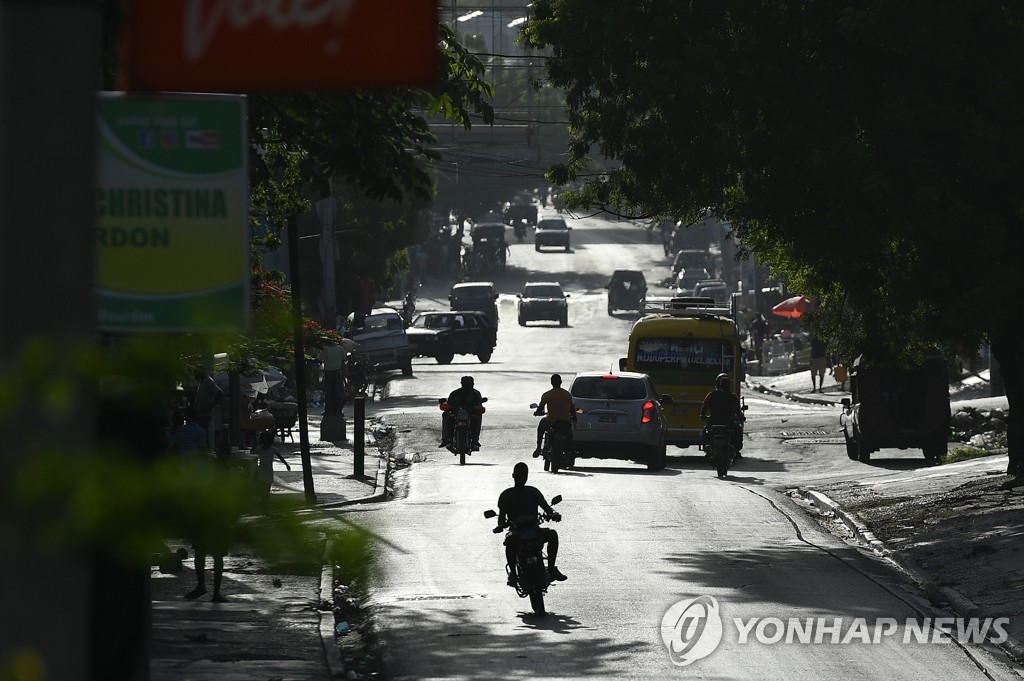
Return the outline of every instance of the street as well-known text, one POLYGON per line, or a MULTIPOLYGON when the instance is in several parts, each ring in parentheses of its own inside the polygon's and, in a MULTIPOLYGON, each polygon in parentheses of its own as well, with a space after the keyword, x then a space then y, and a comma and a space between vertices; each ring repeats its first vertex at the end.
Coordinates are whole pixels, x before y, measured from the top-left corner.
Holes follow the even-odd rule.
MULTIPOLYGON (((616 370, 634 314, 607 315, 605 285, 614 269, 643 269, 653 296, 669 294, 655 284, 669 272, 660 243, 645 243, 638 226, 597 217, 567 220, 572 228, 572 251, 535 253, 530 235, 522 245, 513 241, 506 271, 492 278, 500 294, 498 343, 489 364, 463 355, 447 366, 422 358, 414 360, 414 376, 392 375, 376 410, 398 432, 395 454, 416 462, 401 473, 396 501, 357 510, 350 516, 390 542, 379 546, 371 600, 393 678, 600 678, 857 679, 898 678, 1012 678, 981 646, 962 646, 954 642, 907 643, 898 635, 831 643, 828 632, 814 645, 772 640, 773 625, 753 629, 752 620, 843 621, 843 635, 861 617, 871 627, 878 619, 915 620, 938 616, 910 585, 885 563, 833 537, 786 499, 782 491, 809 481, 856 479, 865 469, 846 457, 835 407, 790 402, 746 390, 742 396, 748 406, 744 458, 720 481, 696 449, 669 448, 668 468, 655 474, 629 462, 582 458, 574 469, 551 476, 530 455, 535 445, 536 421, 529 406, 549 387, 549 375, 558 372, 569 382, 578 370, 616 370), (482 514, 512 482, 512 466, 520 460, 530 464, 530 482, 548 498, 562 495, 559 564, 569 580, 549 587, 547 617, 538 617, 506 586, 501 538, 482 514), (702 596, 715 598, 725 630, 717 650, 685 667, 676 666, 662 637, 662 619, 673 604, 702 596), (436 398, 447 395, 467 373, 488 401, 481 436, 483 447, 463 465, 438 446, 441 420, 436 398), (569 327, 542 322, 523 327, 516 324, 515 294, 526 281, 558 281, 569 295, 569 327)), ((448 282, 430 281, 420 291, 419 309, 447 309, 448 282)), ((920 452, 899 452, 889 463, 894 467, 918 462, 920 452)))

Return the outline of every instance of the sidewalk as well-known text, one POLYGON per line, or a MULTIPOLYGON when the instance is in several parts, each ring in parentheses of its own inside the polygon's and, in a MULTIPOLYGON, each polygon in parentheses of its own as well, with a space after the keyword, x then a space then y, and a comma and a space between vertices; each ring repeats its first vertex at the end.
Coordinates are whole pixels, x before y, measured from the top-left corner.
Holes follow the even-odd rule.
MULTIPOLYGON (((788 492, 794 501, 831 523, 840 523, 849 536, 900 568, 927 594, 933 604, 948 608, 961 617, 1007 617, 1010 639, 1000 647, 1019 662, 1024 662, 1024 548, 1024 485, 1016 486, 1005 473, 1007 461, 1004 453, 954 463, 932 465, 922 459, 919 464, 885 468, 864 463, 864 474, 857 479, 838 483, 811 485, 788 492)), ((779 377, 748 377, 748 389, 783 395, 795 401, 837 403, 848 394, 826 376, 825 392, 811 393, 809 371, 779 377)), ((987 397, 985 383, 976 379, 951 388, 952 412, 968 407, 979 409, 1006 409, 1006 397, 987 397)))
MULTIPOLYGON (((155 565, 151 569, 152 632, 150 654, 150 681, 249 681, 260 679, 316 681, 345 678, 344 666, 335 640, 331 565, 324 565, 320 572, 303 574, 296 566, 273 566, 261 557, 233 550, 225 559, 222 590, 229 602, 212 603, 209 593, 192 602, 182 596, 196 585, 191 546, 185 545, 190 554, 180 571, 163 573, 155 565)), ((371 422, 367 419, 363 480, 352 477, 354 465, 351 411, 346 412, 348 442, 319 442, 319 415, 310 414, 308 426, 316 508, 325 510, 385 499, 386 461, 379 458, 371 422)), ((304 497, 298 428, 292 441, 276 444, 292 467, 288 472, 276 461, 274 493, 304 497)), ((207 588, 211 588, 212 567, 207 559, 207 588)))

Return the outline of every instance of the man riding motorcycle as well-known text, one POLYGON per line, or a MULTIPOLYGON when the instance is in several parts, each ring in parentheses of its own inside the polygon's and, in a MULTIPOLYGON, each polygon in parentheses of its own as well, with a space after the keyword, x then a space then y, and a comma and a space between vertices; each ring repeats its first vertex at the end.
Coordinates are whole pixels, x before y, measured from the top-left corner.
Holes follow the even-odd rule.
POLYGON ((741 458, 742 433, 736 424, 745 420, 739 398, 731 393, 730 386, 731 380, 729 375, 721 372, 715 379, 715 389, 711 391, 705 396, 699 417, 702 421, 707 420, 703 433, 703 439, 706 446, 710 441, 710 430, 713 425, 724 425, 729 427, 736 458, 741 458))
POLYGON ((450 448, 453 434, 455 414, 459 407, 464 407, 470 412, 470 420, 472 443, 471 447, 473 451, 478 451, 481 447, 479 439, 482 417, 478 409, 482 404, 483 400, 481 393, 474 388, 474 379, 470 376, 462 376, 461 381, 461 387, 451 392, 447 400, 450 409, 442 413, 442 440, 438 448, 450 448))
MULTIPOLYGON (((551 508, 540 491, 535 487, 526 485, 529 473, 527 463, 519 462, 514 467, 513 472, 514 486, 506 489, 500 494, 498 501, 499 514, 495 533, 501 532, 506 526, 506 520, 511 519, 521 530, 525 525, 535 523, 541 508, 556 522, 561 521, 561 516, 551 508)), ((555 566, 558 550, 558 536, 555 530, 548 528, 537 528, 542 541, 548 544, 548 573, 551 579, 557 581, 564 581, 568 578, 555 566)), ((517 535, 513 532, 507 538, 505 544, 506 559, 509 572, 508 585, 513 587, 517 585, 516 558, 518 547, 517 535)))
POLYGON ((538 425, 537 434, 537 447, 533 454, 534 459, 542 455, 543 437, 549 429, 554 427, 556 422, 562 422, 568 424, 575 420, 575 411, 570 392, 560 387, 562 380, 560 374, 553 374, 550 378, 552 388, 543 394, 535 413, 537 415, 544 414, 546 407, 547 415, 543 417, 538 425))

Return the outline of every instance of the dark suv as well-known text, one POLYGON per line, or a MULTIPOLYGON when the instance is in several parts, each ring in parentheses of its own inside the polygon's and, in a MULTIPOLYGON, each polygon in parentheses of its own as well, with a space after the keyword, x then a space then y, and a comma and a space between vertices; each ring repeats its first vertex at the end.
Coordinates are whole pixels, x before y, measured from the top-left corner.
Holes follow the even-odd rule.
POLYGON ((568 326, 568 309, 567 302, 568 294, 564 293, 559 283, 555 282, 527 282, 524 286, 522 293, 518 294, 518 323, 524 327, 527 321, 544 320, 558 321, 561 326, 568 326))
POLYGON ((484 313, 475 311, 452 312, 448 311, 427 311, 416 316, 406 331, 413 356, 434 358, 439 364, 449 364, 456 355, 475 354, 482 363, 488 362, 496 345, 496 328, 484 313))
POLYGON ((646 301, 647 286, 644 274, 638 270, 617 270, 613 273, 610 283, 606 286, 608 290, 607 309, 609 316, 616 310, 635 310, 639 313, 643 314, 646 301))
POLYGON ((452 311, 481 311, 487 314, 496 327, 498 323, 498 311, 497 304, 498 294, 492 282, 472 281, 457 283, 453 286, 449 295, 450 306, 452 311))
POLYGON ((895 368, 866 365, 860 357, 856 360, 850 372, 852 398, 843 398, 844 411, 840 417, 849 458, 867 463, 872 453, 882 448, 920 448, 927 459, 935 461, 946 455, 951 419, 947 362, 937 351, 927 356, 921 365, 913 368, 895 368))

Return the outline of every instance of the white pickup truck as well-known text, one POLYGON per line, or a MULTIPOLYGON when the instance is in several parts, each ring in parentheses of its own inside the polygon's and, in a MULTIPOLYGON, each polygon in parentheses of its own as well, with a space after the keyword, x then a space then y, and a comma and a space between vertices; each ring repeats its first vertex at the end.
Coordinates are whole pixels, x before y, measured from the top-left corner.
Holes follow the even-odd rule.
POLYGON ((343 328, 344 336, 358 343, 358 352, 364 355, 369 365, 380 370, 391 370, 400 369, 405 376, 412 375, 412 355, 404 324, 400 314, 392 308, 374 308, 365 318, 361 326, 355 325, 355 316, 350 314, 346 320, 343 328))

